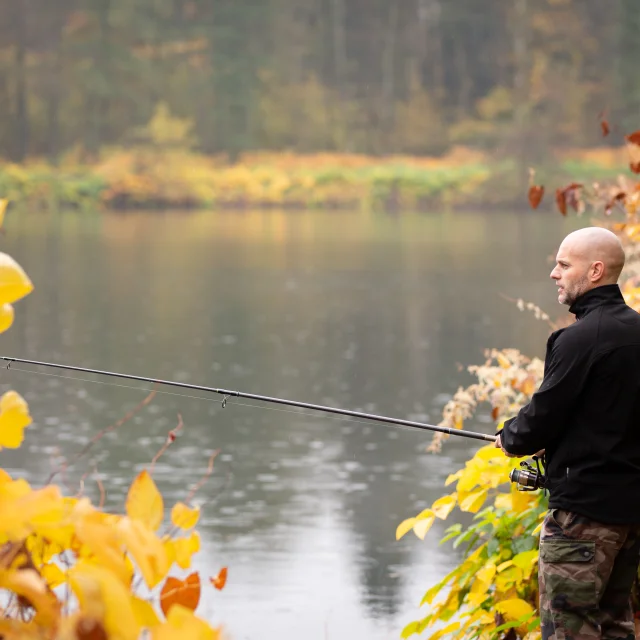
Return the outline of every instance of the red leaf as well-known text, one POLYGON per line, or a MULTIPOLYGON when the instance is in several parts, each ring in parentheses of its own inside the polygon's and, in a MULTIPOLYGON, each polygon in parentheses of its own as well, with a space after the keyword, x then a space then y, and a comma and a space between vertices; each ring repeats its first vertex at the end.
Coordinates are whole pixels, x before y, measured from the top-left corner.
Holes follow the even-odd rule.
POLYGON ((633 173, 640 174, 640 161, 636 162, 630 162, 630 168, 633 173))
POLYGON ((608 123, 605 119, 601 119, 600 124, 601 128, 603 137, 606 137, 610 132, 610 128, 608 123))
POLYGON ((528 197, 530 205, 534 210, 538 207, 543 197, 544 193, 544 186, 533 185, 529 188, 528 197))
POLYGON ((496 407, 493 407, 491 414, 494 421, 498 418, 499 413, 499 409, 496 405, 496 407))
POLYGON ((160 594, 160 606, 166 617, 172 605, 177 603, 193 611, 197 608, 200 599, 201 587, 199 574, 195 572, 186 577, 184 581, 171 577, 167 578, 160 594))
POLYGON ((209 578, 211 583, 216 589, 221 590, 223 589, 226 583, 227 577, 227 567, 223 567, 220 571, 217 577, 213 578, 209 578))
POLYGON ((608 201, 605 207, 604 215, 610 216, 613 208, 617 202, 624 201, 626 197, 626 193, 621 191, 620 191, 608 201))
POLYGON ((567 210, 567 205, 571 206, 577 212, 579 208, 579 202, 578 191, 584 186, 579 183, 571 183, 565 187, 556 189, 556 203, 559 210, 563 216, 566 216, 567 210))
POLYGON ((562 189, 558 188, 556 191, 556 204, 560 212, 565 217, 567 212, 566 205, 566 194, 562 189))
POLYGON ((640 130, 639 130, 625 137, 627 141, 633 144, 639 145, 640 147, 640 130))

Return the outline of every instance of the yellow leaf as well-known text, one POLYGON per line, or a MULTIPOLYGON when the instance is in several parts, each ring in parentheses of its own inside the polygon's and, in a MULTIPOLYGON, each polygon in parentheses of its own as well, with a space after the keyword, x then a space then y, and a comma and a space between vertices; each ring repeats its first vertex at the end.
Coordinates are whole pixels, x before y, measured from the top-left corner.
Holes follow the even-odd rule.
POLYGON ((453 482, 459 479, 462 475, 464 470, 462 468, 453 474, 450 474, 446 479, 444 484, 447 486, 453 482))
POLYGON ((540 498, 537 494, 533 492, 519 491, 514 483, 511 487, 511 498, 513 511, 517 513, 521 513, 531 507, 540 498))
POLYGON ((187 608, 175 603, 170 609, 166 622, 152 629, 151 634, 152 640, 183 640, 187 638, 190 640, 217 640, 221 637, 218 630, 211 627, 204 621, 187 608))
POLYGON ((126 502, 126 511, 131 519, 140 521, 153 531, 157 530, 162 522, 164 513, 163 499, 148 471, 144 470, 135 478, 129 490, 126 502))
POLYGON ((94 514, 88 515, 78 520, 76 524, 76 535, 78 539, 84 546, 86 551, 90 553, 100 565, 109 569, 117 576, 125 587, 129 587, 133 576, 130 565, 127 564, 122 547, 122 540, 115 527, 104 521, 103 515, 97 512, 94 514))
POLYGON ((27 404, 23 398, 15 391, 7 391, 0 399, 0 450, 2 447, 11 448, 18 448, 23 440, 24 434, 24 430, 32 421, 27 404))
POLYGON ((456 488, 458 495, 458 503, 460 503, 460 494, 468 492, 480 483, 481 479, 482 467, 482 462, 472 459, 471 461, 467 462, 456 488))
POLYGON ((195 531, 187 538, 177 538, 173 540, 173 547, 175 556, 175 560, 179 567, 186 569, 190 568, 192 556, 200 550, 200 535, 195 531))
POLYGON ((478 583, 487 587, 483 590, 479 589, 473 590, 467 594, 466 598, 466 602, 473 607, 479 606, 485 602, 489 596, 487 592, 489 586, 482 582, 478 583))
POLYGON ((12 303, 29 294, 34 288, 31 281, 24 271, 12 257, 5 253, 0 252, 0 304, 12 303))
POLYGON ((438 631, 430 636, 428 640, 437 640, 442 637, 459 629, 460 625, 460 622, 453 622, 446 627, 438 631))
POLYGON ((488 584, 490 584, 493 579, 495 575, 497 570, 495 564, 491 563, 486 565, 476 573, 476 578, 488 584))
POLYGON ((65 582, 66 578, 65 574, 55 563, 47 563, 40 569, 40 573, 50 589, 53 589, 65 582))
POLYGON ((160 624, 160 621, 153 607, 149 602, 135 596, 131 596, 131 603, 134 615, 139 626, 143 628, 151 629, 160 624))
POLYGON ((431 604, 436 595, 437 595, 442 587, 442 583, 437 583, 427 590, 422 599, 419 606, 421 607, 425 604, 431 604))
POLYGON ((498 574, 495 580, 495 584, 497 591, 504 593, 517 583, 523 580, 524 575, 522 570, 514 566, 508 567, 498 574))
POLYGON ((511 560, 509 560, 504 562, 497 566, 497 572, 499 573, 503 571, 507 568, 514 565, 514 562, 511 560))
POLYGON ((499 493, 495 499, 494 504, 496 508, 501 508, 509 510, 512 508, 512 499, 511 494, 503 493, 499 493))
POLYGON ((413 527, 416 521, 416 517, 412 517, 405 520, 399 524, 396 530, 396 540, 400 539, 408 532, 413 529, 413 527))
POLYGON ((0 228, 2 228, 4 221, 6 210, 9 203, 9 199, 0 199, 0 228))
POLYGON ((134 614, 129 591, 109 570, 80 560, 74 567, 69 570, 69 582, 78 600, 81 612, 90 618, 94 618, 102 622, 109 638, 120 640, 137 640, 140 632, 140 627, 134 614))
POLYGON ((413 526, 413 530, 415 534, 419 539, 424 540, 426 534, 429 530, 435 520, 435 515, 432 515, 426 518, 418 520, 413 526))
POLYGON ((200 512, 200 508, 190 508, 182 502, 178 502, 173 508, 171 514, 171 518, 173 525, 184 530, 192 529, 196 525, 199 518, 200 512))
POLYGON ((492 445, 488 445, 485 447, 483 447, 477 451, 474 457, 475 458, 480 460, 487 461, 497 458, 504 459, 504 453, 499 449, 492 445))
POLYGON ((18 480, 0 484, 0 530, 6 535, 8 539, 15 540, 24 538, 35 530, 50 528, 54 523, 59 522, 63 514, 62 501, 58 488, 54 486, 49 486, 33 491, 25 480, 19 479, 18 480))
POLYGON ((487 497, 488 491, 485 489, 480 488, 468 493, 458 493, 459 508, 463 511, 472 513, 476 513, 484 503, 487 497))
POLYGON ((456 493, 450 495, 441 497, 433 503, 431 508, 434 514, 437 518, 444 519, 448 516, 455 506, 457 501, 456 493))
POLYGON ((521 618, 534 612, 534 610, 529 603, 521 599, 516 598, 502 601, 497 603, 495 606, 496 610, 504 615, 507 621, 519 620, 521 618))
POLYGON ((528 551, 522 552, 513 557, 513 564, 522 570, 527 579, 531 574, 538 561, 539 551, 536 549, 528 551))
POLYGON ((13 305, 6 303, 0 306, 0 333, 4 332, 9 329, 12 325, 14 320, 14 314, 15 316, 13 305))
POLYGON ((116 526, 117 531, 140 571, 148 587, 153 588, 165 577, 169 569, 169 565, 166 550, 159 538, 139 521, 124 517, 116 526))

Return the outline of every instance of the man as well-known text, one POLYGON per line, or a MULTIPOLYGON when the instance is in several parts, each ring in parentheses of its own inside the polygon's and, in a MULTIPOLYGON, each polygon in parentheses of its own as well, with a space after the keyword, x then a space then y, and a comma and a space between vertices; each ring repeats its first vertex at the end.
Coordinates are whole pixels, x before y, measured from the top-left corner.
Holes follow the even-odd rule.
POLYGON ((539 571, 541 629, 543 640, 635 639, 630 596, 640 560, 640 315, 626 305, 617 283, 626 257, 617 236, 604 228, 590 227, 569 234, 560 245, 551 277, 558 285, 558 301, 569 306, 569 311, 576 316, 576 322, 551 334, 547 343, 543 383, 527 405, 515 417, 506 421, 495 442, 507 456, 527 456, 544 449, 549 506, 541 531, 539 571))

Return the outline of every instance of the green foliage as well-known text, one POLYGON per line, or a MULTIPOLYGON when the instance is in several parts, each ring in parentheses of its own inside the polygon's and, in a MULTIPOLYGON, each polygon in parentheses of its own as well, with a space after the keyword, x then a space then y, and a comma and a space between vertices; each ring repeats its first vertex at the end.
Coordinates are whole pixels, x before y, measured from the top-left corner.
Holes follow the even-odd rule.
MULTIPOLYGON (((456 483, 454 492, 443 496, 415 517, 406 520, 398 526, 396 537, 400 538, 411 530, 422 540, 436 518, 446 519, 456 506, 462 511, 475 514, 471 524, 464 529, 458 522, 447 529, 440 543, 451 542, 454 548, 463 547, 465 556, 462 563, 426 592, 420 605, 428 608, 429 613, 424 617, 407 625, 402 632, 403 639, 418 634, 437 624, 448 623, 447 638, 497 640, 503 637, 502 631, 512 626, 522 639, 533 640, 539 637, 532 629, 536 626, 537 583, 534 579, 538 554, 538 534, 546 508, 546 497, 539 492, 519 492, 508 480, 510 470, 520 465, 518 460, 508 458, 491 444, 481 448, 465 466, 447 478, 445 486, 456 483)), ((507 415, 529 398, 540 381, 542 370, 540 361, 527 359, 515 350, 497 351, 493 350, 483 365, 469 368, 479 381, 466 389, 460 389, 445 407, 443 425, 460 428, 482 402, 491 402, 497 415, 507 415)), ((429 636, 432 640, 442 637, 442 629, 429 636)), ((438 448, 443 438, 437 433, 436 443, 438 448)))
POLYGON ((189 123, 171 116, 161 107, 148 125, 137 132, 139 144, 129 151, 111 150, 97 163, 89 166, 72 163, 57 167, 42 164, 10 165, 0 168, 0 186, 10 199, 39 207, 70 206, 84 208, 103 206, 113 208, 198 207, 233 208, 262 207, 353 209, 358 208, 386 210, 421 210, 441 206, 462 206, 470 202, 491 174, 489 168, 481 162, 458 163, 454 158, 437 161, 408 158, 394 158, 387 161, 359 156, 298 156, 262 154, 249 156, 232 165, 188 151, 189 123))
MULTIPOLYGON (((446 478, 445 487, 456 482, 455 491, 438 498, 429 508, 399 524, 395 533, 398 539, 413 531, 418 538, 423 539, 436 519, 446 519, 456 506, 462 511, 475 514, 470 525, 464 528, 459 522, 449 527, 441 541, 463 549, 463 562, 426 592, 419 606, 429 607, 427 615, 406 625, 401 638, 408 638, 438 625, 442 627, 429 636, 430 640, 445 637, 460 640, 478 638, 485 640, 536 640, 540 638, 538 615, 537 566, 540 528, 547 509, 547 497, 541 492, 520 492, 508 480, 510 470, 519 465, 519 459, 507 457, 491 444, 482 448, 460 469, 446 478)), ((491 405, 493 418, 498 421, 514 415, 528 402, 543 379, 543 363, 538 359, 529 359, 514 349, 494 350, 488 352, 484 364, 467 368, 478 380, 466 388, 460 388, 444 407, 442 426, 459 429, 484 403, 491 405)), ((612 184, 595 186, 590 202, 599 213, 604 202, 611 202, 612 194, 621 194, 621 205, 615 212, 623 221, 614 219, 612 211, 597 223, 617 233, 629 256, 619 284, 626 303, 640 313, 640 287, 638 281, 640 230, 640 181, 620 178, 612 184)), ((517 299, 516 304, 521 311, 531 311, 537 319, 547 322, 552 330, 559 328, 538 306, 517 299)), ((440 451, 446 436, 436 432, 429 449, 434 452, 440 451)), ((588 164, 574 165, 586 171, 588 164)), ((637 611, 640 602, 634 602, 637 611)))

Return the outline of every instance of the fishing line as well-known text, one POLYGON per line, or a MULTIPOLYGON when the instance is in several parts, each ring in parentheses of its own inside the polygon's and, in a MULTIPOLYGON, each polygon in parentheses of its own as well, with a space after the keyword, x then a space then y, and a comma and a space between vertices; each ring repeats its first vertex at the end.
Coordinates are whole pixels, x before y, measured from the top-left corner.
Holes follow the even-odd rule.
MULTIPOLYGON (((108 377, 114 377, 151 383, 191 389, 224 395, 221 405, 224 409, 229 398, 244 398, 268 403, 293 406, 299 409, 309 409, 313 411, 342 415, 341 420, 362 423, 372 421, 390 424, 400 427, 419 429, 496 443, 495 436, 487 434, 440 426, 403 419, 285 399, 188 383, 100 370, 83 367, 0 356, 0 360, 8 362, 6 369, 10 370, 12 363, 17 362, 45 367, 78 371, 108 377)), ((519 463, 523 469, 512 469, 508 478, 515 484, 519 490, 534 491, 540 488, 545 488, 546 478, 539 464, 539 459, 535 454, 532 458, 536 465, 535 469, 526 460, 519 463)), ((31 370, 13 369, 20 372, 44 375, 81 382, 91 382, 146 392, 151 390, 132 386, 61 375, 48 374, 31 370)), ((310 417, 314 417, 308 413, 242 403, 234 401, 233 405, 261 409, 270 409, 310 417)), ((213 400, 202 397, 156 390, 159 393, 200 400, 213 400)))
MULTIPOLYGON (((18 368, 11 366, 8 371, 13 371, 59 378, 65 380, 77 382, 85 382, 140 391, 150 392, 154 389, 148 389, 115 383, 101 381, 50 373, 40 372, 18 368)), ((297 411, 266 406, 249 404, 227 399, 226 402, 234 406, 246 407, 256 409, 261 409, 287 413, 294 415, 312 418, 317 418, 317 416, 303 411, 297 411)), ((201 400, 208 402, 221 402, 217 399, 160 390, 155 390, 156 393, 161 394, 175 396, 182 398, 201 400)), ((344 416, 329 416, 330 420, 349 422, 371 426, 370 422, 344 416)), ((412 427, 405 425, 396 425, 404 430, 411 430, 412 427)))
MULTIPOLYGON (((391 424, 398 426, 404 426, 491 442, 495 442, 495 437, 487 434, 434 425, 406 419, 402 419, 362 412, 268 396, 195 384, 122 373, 48 362, 0 356, 0 359, 8 362, 7 371, 14 362, 53 368, 88 373, 101 376, 121 378, 157 384, 209 392, 224 396, 221 405, 224 409, 229 398, 241 398, 274 404, 293 406, 299 409, 305 409, 355 418, 391 424)), ((26 373, 36 373, 28 369, 26 373)), ((175 394, 183 397, 187 394, 175 394)))

